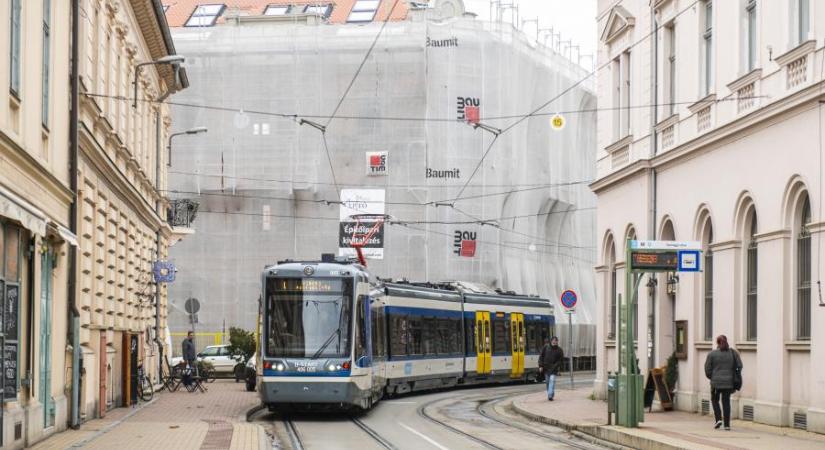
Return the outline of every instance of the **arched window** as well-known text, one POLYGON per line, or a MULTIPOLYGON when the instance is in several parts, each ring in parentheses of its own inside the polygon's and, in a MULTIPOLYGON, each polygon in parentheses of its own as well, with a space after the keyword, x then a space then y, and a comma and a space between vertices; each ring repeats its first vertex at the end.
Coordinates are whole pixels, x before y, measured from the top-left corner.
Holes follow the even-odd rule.
POLYGON ((796 338, 799 340, 809 340, 811 335, 811 238, 809 230, 809 226, 811 221, 810 204, 809 197, 805 195, 799 220, 797 230, 797 258, 796 265, 797 279, 796 318, 796 338))
POLYGON ((753 207, 749 213, 749 230, 746 261, 746 336, 747 340, 752 341, 757 339, 757 302, 758 298, 757 294, 758 288, 758 245, 755 236, 757 233, 757 218, 755 209, 753 207))
POLYGON ((713 231, 711 219, 707 218, 703 229, 702 242, 704 259, 703 286, 703 337, 705 341, 713 341, 713 253, 710 245, 713 241, 713 231))
POLYGON ((607 261, 609 273, 609 304, 608 319, 609 321, 607 339, 615 339, 616 335, 617 313, 617 273, 615 261, 616 257, 615 244, 611 235, 608 239, 608 254, 607 261))

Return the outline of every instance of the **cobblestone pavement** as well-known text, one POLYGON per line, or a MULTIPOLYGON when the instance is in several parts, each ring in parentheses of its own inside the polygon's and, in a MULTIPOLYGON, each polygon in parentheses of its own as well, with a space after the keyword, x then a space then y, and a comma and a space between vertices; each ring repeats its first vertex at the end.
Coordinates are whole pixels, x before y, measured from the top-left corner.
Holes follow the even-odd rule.
POLYGON ((38 450, 77 448, 100 449, 211 449, 258 449, 268 444, 262 426, 245 422, 245 412, 259 403, 257 393, 245 391, 243 383, 236 383, 231 380, 220 380, 208 385, 208 393, 190 393, 181 388, 177 392, 171 393, 165 391, 157 393, 153 402, 138 409, 120 408, 110 411, 104 419, 93 420, 83 424, 80 430, 70 430, 56 435, 32 447, 38 450))

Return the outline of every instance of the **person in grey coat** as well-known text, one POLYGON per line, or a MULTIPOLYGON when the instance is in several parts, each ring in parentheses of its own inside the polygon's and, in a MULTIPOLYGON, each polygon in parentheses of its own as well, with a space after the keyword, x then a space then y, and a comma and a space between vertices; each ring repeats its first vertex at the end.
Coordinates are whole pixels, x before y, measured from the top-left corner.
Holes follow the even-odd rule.
POLYGON ((734 350, 730 348, 725 335, 721 335, 716 338, 717 349, 708 354, 705 364, 705 375, 711 382, 712 405, 714 412, 715 423, 714 428, 719 429, 723 424, 725 430, 730 430, 730 397, 733 392, 741 388, 741 372, 743 365, 739 354, 734 350), (720 399, 722 404, 720 409, 720 399))

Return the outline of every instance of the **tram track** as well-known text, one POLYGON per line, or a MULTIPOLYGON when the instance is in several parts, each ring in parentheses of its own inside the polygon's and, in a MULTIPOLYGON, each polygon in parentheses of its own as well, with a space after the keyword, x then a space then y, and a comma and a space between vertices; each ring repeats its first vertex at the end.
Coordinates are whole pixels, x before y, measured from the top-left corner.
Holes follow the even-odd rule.
POLYGON ((396 450, 396 447, 394 446, 373 429, 367 425, 357 417, 351 417, 351 421, 374 440, 376 442, 384 448, 388 450, 396 450))

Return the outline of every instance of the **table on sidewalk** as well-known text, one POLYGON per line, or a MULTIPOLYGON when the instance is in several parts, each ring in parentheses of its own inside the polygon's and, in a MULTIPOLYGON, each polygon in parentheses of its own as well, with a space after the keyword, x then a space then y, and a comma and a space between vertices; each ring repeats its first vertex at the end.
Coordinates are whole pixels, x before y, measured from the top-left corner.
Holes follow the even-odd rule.
POLYGON ((547 401, 544 393, 525 394, 513 400, 515 411, 532 419, 571 430, 576 430, 621 445, 637 448, 654 448, 658 449, 677 448, 706 449, 714 448, 731 449, 770 449, 783 448, 796 450, 825 449, 825 435, 787 428, 770 426, 737 420, 732 421, 732 431, 714 430, 712 416, 679 411, 656 411, 645 414, 645 422, 635 429, 607 425, 607 406, 603 400, 590 400, 594 389, 590 386, 573 390, 558 390, 554 402, 547 401))

